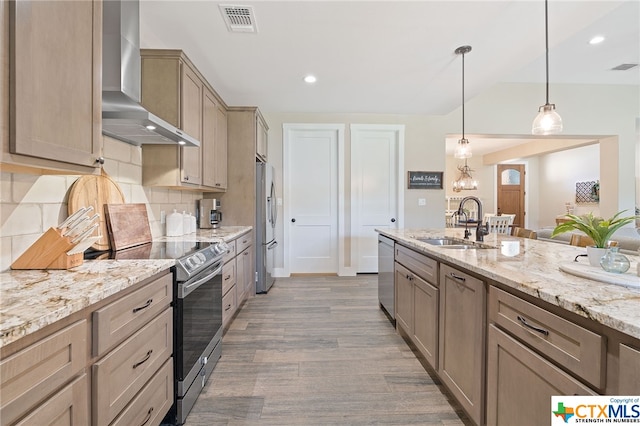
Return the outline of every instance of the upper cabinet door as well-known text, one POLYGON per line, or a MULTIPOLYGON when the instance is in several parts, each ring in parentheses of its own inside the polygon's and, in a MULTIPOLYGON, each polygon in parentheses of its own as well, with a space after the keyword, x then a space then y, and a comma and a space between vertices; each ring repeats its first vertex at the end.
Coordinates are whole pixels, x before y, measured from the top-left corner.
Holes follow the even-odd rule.
MULTIPOLYGON (((203 85, 197 74, 186 64, 182 64, 181 89, 181 124, 180 128, 193 137, 200 141, 202 140, 203 97, 203 85)), ((182 181, 191 184, 202 184, 202 151, 201 147, 182 147, 182 158, 181 162, 182 174, 182 181)))
POLYGON ((227 126, 227 114, 226 110, 221 104, 216 109, 216 131, 215 154, 215 166, 214 171, 215 187, 221 189, 226 189, 228 185, 227 174, 228 139, 227 126))
POLYGON ((24 1, 10 2, 11 37, 10 80, 10 152, 84 166, 100 166, 97 162, 102 144, 101 119, 102 2, 98 1, 24 1))
POLYGON ((256 120, 256 157, 262 161, 267 162, 268 144, 268 128, 266 124, 259 113, 257 111, 256 120))

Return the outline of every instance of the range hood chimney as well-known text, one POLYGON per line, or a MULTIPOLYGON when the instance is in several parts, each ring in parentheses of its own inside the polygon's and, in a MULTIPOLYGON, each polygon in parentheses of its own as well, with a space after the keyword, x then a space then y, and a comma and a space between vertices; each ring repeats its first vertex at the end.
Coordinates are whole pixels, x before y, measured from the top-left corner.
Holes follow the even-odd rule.
POLYGON ((110 0, 103 3, 102 119, 103 123, 102 134, 136 145, 147 144, 179 144, 187 146, 200 146, 200 142, 164 120, 149 112, 140 105, 141 91, 140 23, 139 0, 110 0))

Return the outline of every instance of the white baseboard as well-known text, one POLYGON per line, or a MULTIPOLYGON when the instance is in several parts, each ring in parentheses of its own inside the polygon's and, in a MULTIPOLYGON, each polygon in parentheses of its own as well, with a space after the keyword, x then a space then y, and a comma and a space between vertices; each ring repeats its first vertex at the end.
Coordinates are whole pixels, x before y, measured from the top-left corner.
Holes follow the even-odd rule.
POLYGON ((288 277, 291 275, 287 273, 286 272, 284 268, 273 268, 272 272, 272 276, 277 277, 288 277))
POLYGON ((355 268, 351 267, 342 267, 338 272, 338 276, 356 276, 357 272, 355 268))

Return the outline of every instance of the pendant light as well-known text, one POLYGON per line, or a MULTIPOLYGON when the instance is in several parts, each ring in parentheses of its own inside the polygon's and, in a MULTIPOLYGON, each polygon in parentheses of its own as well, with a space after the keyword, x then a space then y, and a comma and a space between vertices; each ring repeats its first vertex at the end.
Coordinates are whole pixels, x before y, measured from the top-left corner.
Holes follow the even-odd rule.
POLYGON ((472 50, 471 46, 466 45, 459 47, 454 51, 458 55, 462 55, 462 137, 459 141, 455 149, 454 156, 455 158, 466 159, 472 157, 472 153, 471 148, 469 142, 465 137, 465 114, 464 110, 465 106, 464 87, 464 55, 472 50))
POLYGON ((472 169, 467 165, 467 160, 465 157, 465 162, 464 166, 458 166, 458 169, 460 172, 458 179, 453 182, 453 192, 459 192, 463 190, 476 190, 478 187, 478 181, 474 180, 471 174, 472 169))
POLYGON ((542 106, 539 107, 538 113, 533 122, 532 129, 532 134, 539 135, 546 135, 560 133, 563 127, 561 117, 555 110, 555 104, 549 104, 549 54, 548 31, 548 0, 545 0, 545 38, 546 60, 546 103, 542 106))

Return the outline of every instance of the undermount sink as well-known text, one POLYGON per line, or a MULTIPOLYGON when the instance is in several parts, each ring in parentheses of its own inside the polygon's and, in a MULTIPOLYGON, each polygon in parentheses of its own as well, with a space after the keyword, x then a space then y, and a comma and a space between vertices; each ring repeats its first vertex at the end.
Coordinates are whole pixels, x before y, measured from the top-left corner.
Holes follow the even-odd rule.
POLYGON ((450 238, 415 238, 419 241, 424 242, 431 245, 438 246, 448 249, 494 249, 495 247, 462 239, 450 238))

